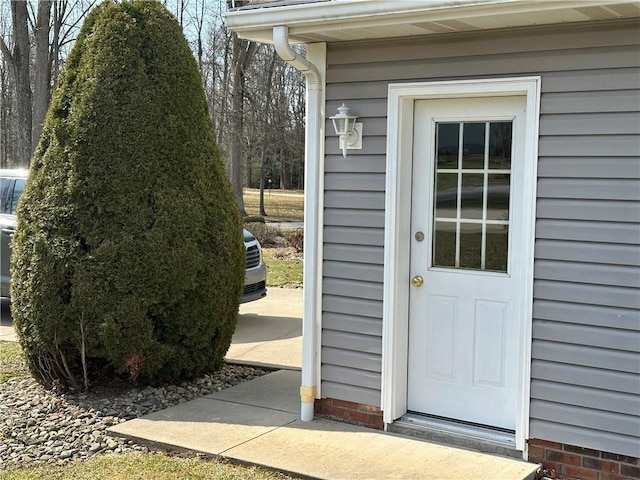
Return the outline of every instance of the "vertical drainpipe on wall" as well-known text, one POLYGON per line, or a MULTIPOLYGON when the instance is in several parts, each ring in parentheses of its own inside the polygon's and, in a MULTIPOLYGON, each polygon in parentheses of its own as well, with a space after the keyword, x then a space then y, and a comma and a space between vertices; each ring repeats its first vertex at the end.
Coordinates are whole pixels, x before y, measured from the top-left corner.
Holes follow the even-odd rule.
POLYGON ((320 267, 320 211, 321 153, 320 135, 322 127, 321 123, 322 79, 317 66, 293 50, 288 43, 288 26, 274 26, 273 31, 273 43, 276 51, 281 58, 305 75, 306 81, 305 175, 304 253, 303 292, 303 322, 302 369, 300 393, 301 399, 301 421, 312 421, 314 416, 314 402, 316 395, 316 374, 317 356, 316 319, 318 315, 319 297, 318 287, 319 283, 318 274, 320 267))

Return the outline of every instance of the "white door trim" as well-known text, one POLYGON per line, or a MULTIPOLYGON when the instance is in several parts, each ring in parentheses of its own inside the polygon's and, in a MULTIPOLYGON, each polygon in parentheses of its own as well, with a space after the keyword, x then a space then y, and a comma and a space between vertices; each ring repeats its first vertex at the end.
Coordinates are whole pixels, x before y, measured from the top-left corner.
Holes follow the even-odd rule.
POLYGON ((529 408, 533 290, 533 271, 535 224, 535 213, 540 95, 541 77, 521 77, 475 80, 390 84, 388 90, 388 105, 385 230, 382 368, 382 395, 381 402, 385 424, 391 423, 407 411, 407 350, 409 315, 410 243, 410 224, 414 101, 421 99, 526 95, 525 178, 530 181, 531 189, 526 191, 521 214, 526 231, 527 248, 519 253, 525 257, 523 272, 519 280, 523 293, 522 311, 518 312, 524 320, 520 349, 517 416, 516 423, 516 448, 525 452, 529 426, 529 408))

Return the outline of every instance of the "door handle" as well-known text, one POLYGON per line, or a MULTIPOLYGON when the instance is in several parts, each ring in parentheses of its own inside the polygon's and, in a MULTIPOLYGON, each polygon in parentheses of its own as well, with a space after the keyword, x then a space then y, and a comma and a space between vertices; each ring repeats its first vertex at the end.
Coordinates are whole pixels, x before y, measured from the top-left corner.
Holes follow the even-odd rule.
POLYGON ((416 287, 421 287, 424 283, 424 278, 418 275, 416 276, 414 276, 411 281, 412 285, 416 287))

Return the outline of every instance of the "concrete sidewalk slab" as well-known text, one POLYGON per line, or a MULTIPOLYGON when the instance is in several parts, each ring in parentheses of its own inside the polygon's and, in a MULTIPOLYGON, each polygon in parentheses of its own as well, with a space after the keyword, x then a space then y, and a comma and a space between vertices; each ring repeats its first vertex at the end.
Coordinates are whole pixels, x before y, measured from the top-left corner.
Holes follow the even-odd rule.
POLYGON ((0 341, 14 342, 18 341, 13 327, 12 320, 10 312, 10 302, 8 298, 2 297, 0 300, 0 341))
POLYGON ((299 415, 300 405, 299 389, 300 385, 300 374, 292 373, 285 370, 280 370, 272 373, 221 391, 210 394, 205 397, 227 402, 282 411, 299 415))
POLYGON ((279 371, 214 394, 111 427, 109 431, 113 434, 224 457, 234 461, 260 465, 306 477, 329 479, 405 479, 470 480, 487 479, 516 480, 533 479, 537 466, 526 462, 469 451, 322 419, 306 422, 298 420, 298 387, 300 383, 300 373, 296 371, 279 371))
POLYGON ((215 455, 222 455, 229 450, 250 440, 260 437, 277 428, 296 421, 297 416, 291 413, 228 402, 224 402, 209 398, 200 398, 112 427, 108 431, 125 436, 158 444, 177 447, 215 455))
POLYGON ((294 421, 255 439, 224 452, 225 457, 238 461, 267 466, 283 466, 285 471, 322 479, 416 479, 431 480, 532 479, 537 466, 520 461, 440 445, 322 419, 317 419, 311 422, 294 421))
POLYGON ((0 325, 0 341, 9 342, 17 342, 17 338, 14 329, 12 325, 0 325))
POLYGON ((226 361, 272 368, 300 369, 302 356, 302 289, 274 288, 269 288, 266 297, 260 300, 240 305, 238 321, 231 345, 226 356, 226 361))

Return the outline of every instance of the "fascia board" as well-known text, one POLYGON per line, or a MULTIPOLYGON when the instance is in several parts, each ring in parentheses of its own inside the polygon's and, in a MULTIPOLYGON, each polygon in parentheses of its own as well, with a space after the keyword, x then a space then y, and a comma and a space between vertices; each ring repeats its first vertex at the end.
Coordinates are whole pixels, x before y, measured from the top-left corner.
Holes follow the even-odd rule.
MULTIPOLYGON (((240 37, 265 43, 272 43, 272 30, 274 26, 285 25, 289 27, 289 34, 291 41, 304 42, 305 35, 337 28, 372 28, 405 23, 409 19, 412 23, 462 19, 489 15, 504 19, 504 27, 513 27, 539 24, 538 14, 543 15, 555 11, 566 9, 576 9, 617 4, 638 4, 633 1, 615 0, 420 0, 339 0, 333 1, 250 9, 229 12, 225 15, 227 26, 232 30, 237 32, 240 37)), ((584 20, 590 20, 585 14, 584 20)))
MULTIPOLYGON (((290 39, 295 41, 295 36, 323 30, 329 27, 366 26, 387 25, 397 23, 400 18, 412 17, 427 12, 448 11, 455 8, 467 8, 472 5, 489 5, 510 3, 523 0, 408 0, 340 0, 333 2, 322 2, 296 5, 271 7, 227 12, 225 16, 227 25, 232 31, 236 31, 240 37, 256 41, 255 35, 263 39, 270 38, 273 26, 284 25, 288 26, 290 39)), ((456 18, 449 13, 445 18, 456 18)))

